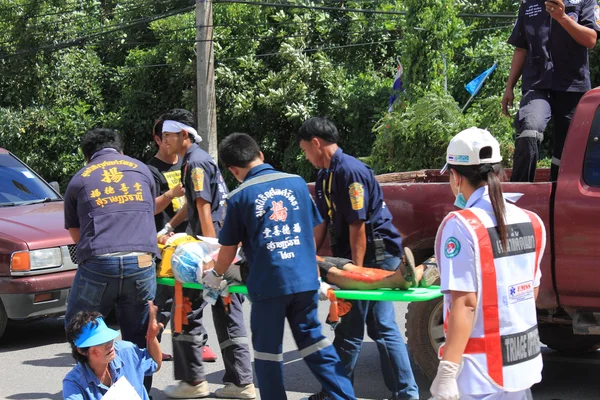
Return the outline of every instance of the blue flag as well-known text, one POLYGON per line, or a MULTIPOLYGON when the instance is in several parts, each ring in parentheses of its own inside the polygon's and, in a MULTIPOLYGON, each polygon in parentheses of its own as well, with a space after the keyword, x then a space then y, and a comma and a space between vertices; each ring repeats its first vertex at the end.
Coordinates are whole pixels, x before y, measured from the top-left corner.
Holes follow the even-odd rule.
POLYGON ((400 92, 404 92, 405 90, 403 87, 402 79, 401 79, 403 72, 403 68, 400 62, 397 71, 395 75, 392 89, 394 92, 390 97, 389 103, 388 112, 392 112, 393 111, 393 107, 395 102, 398 97, 397 93, 400 92))
POLYGON ((488 69, 480 75, 464 86, 467 91, 471 96, 475 96, 479 91, 483 85, 484 82, 491 74, 497 67, 497 63, 494 63, 493 66, 488 69))

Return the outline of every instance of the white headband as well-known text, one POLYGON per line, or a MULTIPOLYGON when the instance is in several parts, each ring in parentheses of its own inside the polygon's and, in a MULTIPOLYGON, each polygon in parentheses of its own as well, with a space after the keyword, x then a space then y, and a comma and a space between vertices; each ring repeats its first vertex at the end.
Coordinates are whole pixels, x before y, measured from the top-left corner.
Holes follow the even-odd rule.
POLYGON ((169 120, 165 120, 163 122, 162 133, 169 132, 179 132, 184 130, 194 137, 194 141, 199 144, 202 140, 201 137, 193 127, 184 124, 177 121, 169 120))

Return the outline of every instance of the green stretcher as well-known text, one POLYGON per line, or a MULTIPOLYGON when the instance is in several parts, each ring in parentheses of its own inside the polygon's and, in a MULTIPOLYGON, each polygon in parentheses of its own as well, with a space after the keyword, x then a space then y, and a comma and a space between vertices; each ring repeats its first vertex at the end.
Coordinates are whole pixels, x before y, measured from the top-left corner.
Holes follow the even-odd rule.
MULTIPOLYGON (((394 301, 403 302, 413 302, 428 301, 442 296, 439 286, 432 286, 428 288, 412 288, 407 290, 391 289, 365 290, 335 290, 336 297, 341 299, 352 300, 394 301)), ((249 294, 245 285, 232 285, 228 287, 230 293, 249 294)), ((174 286, 175 282, 175 278, 157 278, 157 283, 163 285, 174 286)), ((183 283, 183 288, 202 289, 203 285, 196 283, 183 283)))

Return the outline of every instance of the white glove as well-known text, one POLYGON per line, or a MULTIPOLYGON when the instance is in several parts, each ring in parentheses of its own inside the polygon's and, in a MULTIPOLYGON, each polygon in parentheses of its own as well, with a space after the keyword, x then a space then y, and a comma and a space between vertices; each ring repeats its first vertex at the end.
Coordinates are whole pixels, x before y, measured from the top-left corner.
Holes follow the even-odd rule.
POLYGON ((157 237, 159 237, 165 235, 174 231, 174 229, 171 225, 170 223, 166 223, 162 230, 157 233, 157 237))
POLYGON ((459 393, 456 378, 460 365, 449 361, 445 361, 441 360, 439 364, 437 374, 430 389, 431 394, 435 400, 459 400, 459 393))
POLYGON ((319 293, 319 300, 322 301, 328 300, 328 296, 327 296, 329 288, 335 290, 340 288, 334 285, 331 285, 325 282, 320 278, 319 277, 320 286, 318 291, 319 293))
POLYGON ((223 275, 218 275, 214 269, 211 269, 207 270, 203 278, 203 286, 211 288, 217 290, 221 287, 221 283, 223 280, 223 275))

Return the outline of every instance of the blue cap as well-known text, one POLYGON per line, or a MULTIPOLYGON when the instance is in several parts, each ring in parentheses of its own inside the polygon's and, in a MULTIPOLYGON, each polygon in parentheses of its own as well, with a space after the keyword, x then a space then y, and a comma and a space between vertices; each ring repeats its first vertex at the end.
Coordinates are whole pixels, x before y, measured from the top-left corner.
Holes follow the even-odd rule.
POLYGON ((80 348, 85 348, 95 346, 106 343, 117 338, 119 335, 118 331, 108 328, 102 317, 100 317, 95 320, 90 322, 84 326, 81 333, 74 342, 75 345, 80 348))

